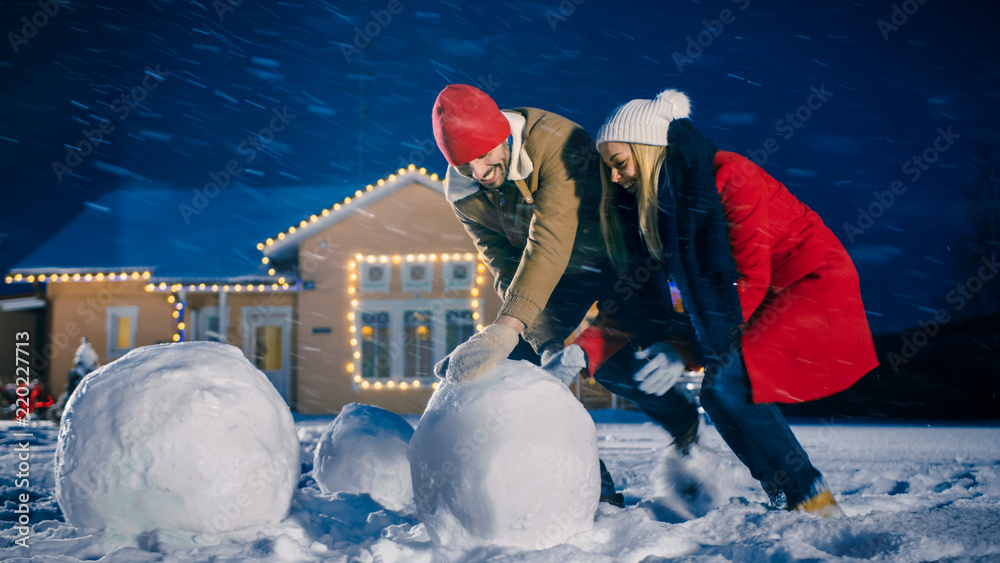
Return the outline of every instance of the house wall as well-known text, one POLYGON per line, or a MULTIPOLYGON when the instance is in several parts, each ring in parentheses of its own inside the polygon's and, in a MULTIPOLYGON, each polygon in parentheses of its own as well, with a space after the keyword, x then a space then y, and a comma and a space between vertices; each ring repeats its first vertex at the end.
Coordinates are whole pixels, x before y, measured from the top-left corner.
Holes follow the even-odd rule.
POLYGON ((47 289, 50 313, 48 342, 43 350, 43 360, 48 366, 51 391, 56 396, 65 390, 68 372, 72 368, 74 355, 82 337, 88 337, 102 364, 109 363, 107 351, 108 339, 106 332, 106 308, 118 306, 139 306, 135 340, 136 346, 142 346, 170 342, 175 330, 175 322, 171 315, 173 309, 164 293, 151 293, 145 291, 146 280, 114 281, 49 283, 47 289))
MULTIPOLYGON (((353 402, 375 405, 401 414, 422 412, 431 393, 430 388, 408 389, 354 390, 353 376, 345 367, 353 361, 349 329, 350 296, 347 289, 350 285, 348 263, 358 254, 395 255, 441 253, 477 253, 475 247, 440 192, 416 183, 406 187, 305 240, 299 245, 299 263, 302 280, 315 283, 315 289, 299 293, 299 338, 298 409, 304 413, 332 413, 353 402)), ((492 276, 487 272, 482 274, 486 282, 479 286, 484 313, 480 322, 487 324, 495 318, 501 303, 492 286, 492 276)), ((421 298, 446 297, 440 276, 441 268, 437 266, 432 291, 421 298)), ((413 297, 403 294, 397 268, 393 275, 389 298, 413 297)))

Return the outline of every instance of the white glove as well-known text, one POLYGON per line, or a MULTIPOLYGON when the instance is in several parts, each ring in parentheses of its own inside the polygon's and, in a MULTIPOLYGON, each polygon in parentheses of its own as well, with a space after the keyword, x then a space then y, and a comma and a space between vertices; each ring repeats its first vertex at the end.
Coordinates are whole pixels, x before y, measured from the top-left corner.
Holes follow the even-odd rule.
POLYGON ((519 337, 518 332, 514 328, 501 324, 494 323, 489 325, 458 346, 447 356, 435 365, 434 372, 437 377, 442 378, 455 382, 465 382, 473 380, 486 373, 501 361, 507 358, 517 344, 519 337))
POLYGON ((555 346, 549 346, 543 352, 541 358, 541 368, 559 379, 567 386, 571 386, 582 370, 586 368, 588 364, 586 353, 579 345, 573 344, 555 352, 555 346))
POLYGON ((635 373, 634 380, 639 383, 639 389, 647 394, 662 396, 681 378, 685 371, 685 363, 678 352, 671 345, 661 342, 657 342, 647 348, 636 352, 634 357, 639 360, 648 359, 647 363, 635 373))

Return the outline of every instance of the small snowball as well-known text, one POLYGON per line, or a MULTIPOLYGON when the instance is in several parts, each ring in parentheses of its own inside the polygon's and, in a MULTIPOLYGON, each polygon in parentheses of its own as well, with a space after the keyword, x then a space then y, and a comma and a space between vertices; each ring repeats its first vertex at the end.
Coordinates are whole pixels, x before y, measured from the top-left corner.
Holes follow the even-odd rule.
POLYGON ((76 527, 136 536, 154 530, 179 534, 224 533, 272 525, 285 518, 300 475, 299 445, 291 413, 273 385, 236 347, 212 342, 190 342, 141 347, 88 375, 69 401, 60 429, 55 462, 57 500, 68 522, 76 527))
POLYGON ((591 529, 601 493, 595 424, 585 409, 563 383, 526 361, 505 361, 482 377, 469 383, 442 383, 431 399, 417 427, 409 448, 416 509, 434 542, 462 549, 491 544, 543 549, 557 545, 577 533, 591 529))
POLYGON ((402 510, 413 505, 412 485, 407 450, 413 431, 412 426, 397 414, 370 405, 350 404, 345 407, 327 428, 320 439, 315 452, 313 476, 324 493, 344 491, 369 494, 375 501, 392 510, 402 510))

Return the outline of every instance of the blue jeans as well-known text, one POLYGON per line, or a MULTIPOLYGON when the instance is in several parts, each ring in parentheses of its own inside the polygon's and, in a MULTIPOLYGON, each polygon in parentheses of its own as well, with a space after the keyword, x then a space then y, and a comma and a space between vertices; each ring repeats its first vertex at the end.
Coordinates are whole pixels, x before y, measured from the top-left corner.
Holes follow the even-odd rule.
MULTIPOLYGON (((816 488, 821 480, 821 474, 812 464, 781 413, 774 404, 756 404, 751 401, 750 384, 741 355, 738 361, 715 364, 719 369, 711 369, 703 382, 700 399, 703 408, 726 443, 770 495, 778 491, 784 492, 790 508, 820 492, 816 488)), ((688 401, 684 394, 673 388, 661 397, 640 392, 632 376, 635 371, 632 346, 626 346, 595 374, 595 379, 612 392, 632 401, 675 437, 697 421, 697 407, 688 401)))

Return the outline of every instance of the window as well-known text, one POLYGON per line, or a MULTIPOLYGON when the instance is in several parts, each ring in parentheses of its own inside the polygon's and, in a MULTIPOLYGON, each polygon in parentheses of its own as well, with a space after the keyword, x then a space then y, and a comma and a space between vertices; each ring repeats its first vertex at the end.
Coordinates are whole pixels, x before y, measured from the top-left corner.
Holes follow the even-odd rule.
POLYGON ((391 265, 384 263, 363 263, 361 270, 361 278, 360 288, 361 292, 375 292, 388 293, 390 288, 391 276, 391 265))
POLYGON ((107 307, 106 312, 106 332, 108 337, 107 358, 112 359, 120 357, 135 347, 135 339, 137 324, 138 306, 119 306, 117 307, 107 307))
POLYGON ((405 292, 429 292, 432 288, 432 282, 434 275, 434 267, 432 263, 419 262, 417 263, 405 263, 401 266, 403 290, 405 292))
POLYGON ((473 288, 476 276, 474 263, 471 261, 454 261, 443 264, 443 274, 445 282, 445 289, 450 291, 461 290, 468 290, 473 288))
POLYGON ((391 355, 389 350, 391 333, 390 312, 386 311, 378 311, 376 312, 362 312, 360 329, 361 335, 360 341, 362 365, 361 376, 367 378, 390 378, 391 355))
POLYGON ((354 311, 355 327, 352 337, 355 353, 355 366, 360 368, 355 381, 364 385, 381 381, 402 382, 433 378, 433 366, 456 346, 475 333, 480 307, 472 308, 470 299, 409 299, 405 300, 371 299, 358 302, 354 311))
POLYGON ((448 310, 446 318, 446 339, 445 347, 448 354, 460 344, 465 341, 474 334, 476 325, 474 317, 474 311, 470 310, 448 310))
POLYGON ((198 327, 198 331, 195 337, 198 340, 220 342, 225 342, 226 338, 220 331, 220 319, 217 306, 208 306, 196 311, 191 311, 192 318, 191 325, 198 327))
POLYGON ((433 351, 434 343, 433 339, 434 333, 432 312, 428 310, 415 311, 409 310, 404 312, 404 327, 405 331, 404 350, 404 377, 410 378, 417 377, 428 377, 434 375, 432 370, 435 360, 433 351))

